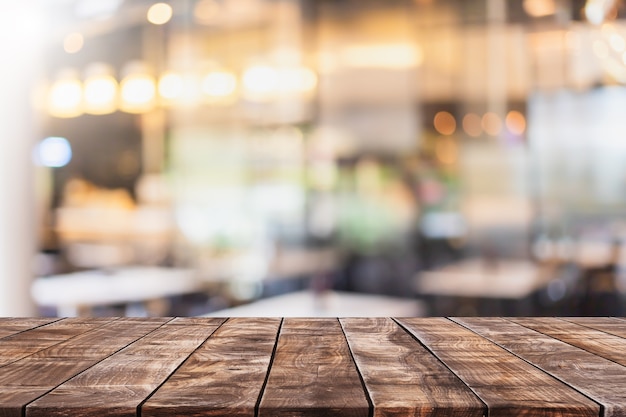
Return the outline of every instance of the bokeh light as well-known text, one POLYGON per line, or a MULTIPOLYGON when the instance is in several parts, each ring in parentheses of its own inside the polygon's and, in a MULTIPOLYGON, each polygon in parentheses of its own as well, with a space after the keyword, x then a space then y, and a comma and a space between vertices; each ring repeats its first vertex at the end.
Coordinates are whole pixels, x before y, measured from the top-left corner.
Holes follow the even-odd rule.
POLYGON ((213 0, 199 0, 196 4, 194 8, 194 15, 195 19, 198 23, 205 24, 210 24, 215 22, 219 14, 220 10, 220 5, 217 1, 213 0))
POLYGON ((82 105, 82 84, 79 79, 77 71, 70 69, 66 69, 61 71, 57 79, 50 88, 48 96, 48 112, 53 116, 63 118, 67 118, 79 116, 83 112, 82 105))
POLYGON ((149 9, 147 13, 147 20, 151 23, 157 25, 162 25, 166 23, 171 19, 173 14, 173 10, 171 6, 165 3, 157 3, 152 5, 149 9))
POLYGON ((89 66, 85 72, 86 76, 84 83, 84 98, 85 112, 91 114, 106 114, 113 113, 117 107, 117 82, 112 75, 113 70, 108 64, 96 63, 89 66))
POLYGON ((167 100, 173 100, 179 98, 183 95, 184 87, 184 82, 182 78, 179 74, 172 72, 167 72, 161 76, 158 85, 158 89, 159 95, 163 98, 167 100))
POLYGON ((214 98, 222 98, 230 96, 235 92, 237 85, 237 79, 234 73, 224 71, 212 71, 206 75, 202 81, 202 92, 208 96, 214 98))
POLYGON ((156 88, 154 79, 150 74, 147 67, 143 64, 139 62, 133 62, 127 66, 126 71, 127 75, 122 80, 120 84, 121 94, 121 98, 120 109, 125 112, 132 113, 142 113, 151 110, 155 104, 156 88))
POLYGON ((434 116, 433 123, 435 129, 439 134, 446 135, 452 135, 456 130, 456 121, 454 117, 451 113, 444 111, 440 111, 434 116))
POLYGON ((524 11, 531 16, 536 17, 542 17, 551 15, 555 14, 557 9, 555 0, 524 0, 523 5, 524 11))
POLYGON ((622 36, 616 33, 615 33, 610 36, 609 41, 610 46, 617 52, 623 52, 626 48, 626 42, 622 36))
POLYGON ((78 32, 74 32, 69 34, 64 38, 64 42, 63 44, 65 52, 71 54, 79 52, 83 48, 84 44, 84 38, 82 34, 78 32))
POLYGON ((513 110, 508 113, 505 119, 505 124, 508 130, 512 133, 517 135, 521 135, 525 132, 526 126, 526 120, 524 116, 521 112, 513 110))
POLYGON ((317 84, 317 76, 311 69, 304 67, 294 67, 290 68, 282 68, 277 70, 278 80, 277 88, 280 93, 286 95, 292 95, 305 94, 314 91, 317 84))
POLYGON ((275 69, 266 65, 258 65, 248 68, 244 73, 242 79, 246 98, 253 100, 267 100, 273 97, 278 86, 279 80, 278 75, 275 69))
POLYGON ((483 115, 481 122, 481 125, 483 129, 488 135, 493 136, 497 136, 501 133, 502 127, 502 121, 500 117, 496 113, 492 112, 488 112, 483 115))
POLYGON ((72 150, 68 140, 62 137, 48 137, 39 143, 35 149, 34 156, 35 163, 42 166, 58 168, 67 165, 70 161, 72 157, 72 150))
POLYGON ((474 113, 467 113, 463 118, 462 122, 463 128, 465 132, 468 136, 475 137, 482 135, 481 117, 474 113))

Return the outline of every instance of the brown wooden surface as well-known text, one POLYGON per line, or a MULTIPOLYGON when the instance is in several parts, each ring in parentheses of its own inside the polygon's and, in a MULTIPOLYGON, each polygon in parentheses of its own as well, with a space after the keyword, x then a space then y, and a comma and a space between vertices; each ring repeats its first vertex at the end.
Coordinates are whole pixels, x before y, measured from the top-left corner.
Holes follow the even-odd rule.
POLYGON ((488 407, 490 417, 520 415, 599 416, 599 406, 574 390, 488 340, 446 319, 440 319, 403 319, 399 321, 476 393, 488 407))
POLYGON ((558 328, 564 324, 556 319, 523 319, 517 320, 466 318, 456 320, 474 330, 541 369, 595 400, 604 406, 604 417, 626 415, 626 408, 624 402, 626 398, 626 372, 623 366, 547 335, 521 325, 530 326, 547 330, 552 329, 555 333, 559 333, 558 328))
POLYGON ((563 319, 583 326, 598 330, 621 337, 626 338, 626 320, 608 317, 579 318, 573 318, 569 317, 563 319))
POLYGON ((137 341, 94 365, 28 406, 27 405, 26 417, 83 416, 125 416, 134 415, 138 406, 177 369, 180 364, 211 335, 224 319, 207 319, 203 320, 178 318, 168 322, 137 341))
POLYGON ((520 319, 512 319, 512 321, 528 328, 539 332, 599 356, 626 366, 626 339, 598 330, 567 321, 561 320, 557 322, 553 319, 545 319, 537 318, 529 319, 524 318, 520 319))
POLYGON ((72 338, 80 334, 94 329, 103 325, 113 319, 86 319, 80 318, 74 319, 68 318, 22 332, 0 339, 0 367, 2 367, 40 351, 72 338))
MULTIPOLYGON (((0 368, 0 417, 21 416, 23 407, 85 369, 110 355, 164 323, 168 319, 111 319, 103 324, 101 320, 92 320, 98 327, 46 348, 0 368)), ((84 327, 84 321, 66 319, 66 324, 74 323, 78 329, 84 327)), ((60 334, 65 334, 65 327, 54 327, 60 334)), ((34 337, 34 345, 39 334, 33 330, 29 333, 34 337)), ((22 343, 26 345, 27 339, 21 338, 22 343)))
POLYGON ((13 319, 0 319, 0 414, 0 417, 113 416, 163 417, 168 416, 368 416, 456 416, 523 417, 626 416, 626 320, 611 318, 452 318, 402 319, 380 318, 312 319, 249 318, 224 319, 198 318, 13 319))
POLYGON ((369 410, 368 401, 352 358, 341 327, 337 319, 300 319, 286 318, 283 323, 268 380, 260 403, 259 416, 334 416, 367 417, 369 410))
POLYGON ((357 365, 362 375, 374 407, 374 416, 430 416, 437 412, 443 415, 468 416, 482 417, 485 412, 485 406, 466 386, 439 361, 394 322, 387 318, 372 318, 368 319, 340 319, 342 325, 357 365))
POLYGON ((22 318, 0 317, 0 339, 9 336, 41 326, 60 319, 44 318, 22 318))
POLYGON ((269 368, 271 356, 275 346, 281 320, 273 318, 232 318, 218 329, 142 407, 142 417, 160 417, 178 414, 188 416, 249 416, 254 417, 256 404, 269 368))

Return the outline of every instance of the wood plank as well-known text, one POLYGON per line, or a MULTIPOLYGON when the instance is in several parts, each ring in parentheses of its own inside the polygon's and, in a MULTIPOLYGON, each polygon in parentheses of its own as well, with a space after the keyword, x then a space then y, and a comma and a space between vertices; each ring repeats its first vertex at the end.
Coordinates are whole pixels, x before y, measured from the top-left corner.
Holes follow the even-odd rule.
POLYGON ((410 318, 397 320, 417 338, 476 393, 488 407, 489 417, 532 416, 590 416, 600 416, 600 406, 557 380, 488 340, 465 328, 444 318, 433 318, 427 319, 410 318))
POLYGON ((0 339, 25 331, 60 320, 59 318, 22 318, 4 317, 0 317, 0 339))
POLYGON ((282 325, 276 350, 266 387, 261 399, 258 416, 262 417, 269 416, 277 417, 284 416, 323 416, 368 417, 369 405, 355 365, 351 357, 347 343, 337 319, 304 319, 286 318, 282 325))
MULTIPOLYGON (((0 417, 13 417, 22 416, 24 406, 62 383, 137 339, 154 330, 169 319, 124 319, 112 320, 104 325, 39 351, 32 355, 3 367, 0 373, 0 417)), ((94 320, 96 324, 102 320, 94 320)))
POLYGON ((0 339, 0 367, 2 367, 45 349, 101 326, 114 320, 110 318, 68 318, 57 321, 0 339))
POLYGON ((225 319, 193 319, 177 318, 160 327, 149 334, 77 375, 26 407, 26 417, 85 416, 134 416, 139 405, 172 374, 191 353, 196 349, 223 323, 225 319))
POLYGON ((256 404, 269 368, 281 321, 276 318, 232 318, 220 327, 172 376, 141 408, 141 416, 146 417, 163 417, 176 415, 224 417, 231 416, 247 416, 254 417, 256 404))
MULTIPOLYGON (((618 364, 544 334, 504 319, 464 318, 453 319, 465 325, 543 370, 547 372, 603 405, 605 417, 626 415, 626 406, 624 393, 626 392, 626 368, 618 364)), ((545 319, 547 327, 556 326, 562 323, 559 319, 545 319)), ((532 324, 528 320, 522 319, 527 324, 532 324)))
POLYGON ((361 373, 373 404, 375 417, 392 416, 471 416, 482 417, 486 412, 484 404, 445 366, 407 333, 389 318, 370 318, 366 319, 340 319, 355 361, 361 373))
POLYGON ((626 366, 626 339, 591 328, 567 321, 550 318, 535 318, 531 319, 521 318, 512 321, 539 332, 602 357, 626 366))
POLYGON ((569 317, 561 319, 581 325, 605 332, 620 337, 626 338, 626 321, 618 318, 602 317, 569 317))

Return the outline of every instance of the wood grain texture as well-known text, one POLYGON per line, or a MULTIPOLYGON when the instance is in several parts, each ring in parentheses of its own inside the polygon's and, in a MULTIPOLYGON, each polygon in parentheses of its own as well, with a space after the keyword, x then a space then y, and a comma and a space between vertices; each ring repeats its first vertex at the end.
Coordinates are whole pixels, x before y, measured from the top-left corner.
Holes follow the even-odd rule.
MULTIPOLYGON (((117 319, 105 324, 99 327, 39 351, 34 354, 0 368, 0 416, 4 417, 13 416, 22 416, 23 407, 68 379, 84 370, 135 340, 162 325, 168 319, 117 319)), ((93 320, 98 324, 102 320, 93 320)))
POLYGON ((167 323, 116 353, 99 362, 82 373, 75 376, 43 397, 28 405, 26 409, 26 417, 85 416, 135 416, 139 405, 176 370, 179 365, 221 325, 224 319, 207 319, 203 320, 178 318, 167 323))
POLYGON ((626 366, 626 339, 598 330, 567 321, 550 318, 545 319, 541 318, 535 318, 531 319, 521 318, 522 319, 512 321, 539 332, 602 357, 626 366))
POLYGON ((374 407, 374 416, 411 416, 420 417, 433 416, 482 417, 486 411, 483 403, 447 368, 392 320, 387 318, 370 318, 366 319, 340 319, 348 342, 356 363, 361 373, 374 407))
POLYGON ((0 417, 121 416, 163 417, 167 416, 254 417, 312 416, 387 417, 414 416, 565 417, 626 416, 626 321, 615 318, 516 319, 490 318, 457 318, 399 319, 375 318, 312 319, 245 318, 229 319, 195 318, 123 318, 81 319, 48 322, 26 319, 0 319, 0 325, 7 333, 0 341, 0 357, 6 361, 0 368, 0 417))
POLYGON ((337 319, 299 319, 285 318, 282 326, 273 363, 261 401, 258 415, 262 417, 269 416, 275 417, 286 416, 323 416, 368 417, 369 405, 357 370, 352 358, 344 335, 337 319))
POLYGON ((3 338, 44 325, 60 320, 57 318, 22 318, 0 317, 0 339, 3 338))
POLYGON ((99 327, 114 320, 110 318, 100 318, 96 319, 92 318, 68 318, 57 321, 0 339, 0 368, 21 359, 47 348, 99 327))
POLYGON ((223 325, 197 350, 188 359, 176 372, 141 408, 141 416, 146 417, 189 416, 210 416, 214 417, 241 416, 254 417, 256 403, 268 371, 281 320, 274 318, 231 318, 223 325))
MULTIPOLYGON (((459 318, 454 320, 465 325, 569 385, 593 399, 604 406, 604 416, 626 416, 626 368, 616 363, 526 327, 511 321, 501 319, 459 318)), ((536 328, 541 328, 543 322, 545 329, 554 328, 556 333, 560 333, 561 320, 550 318, 546 319, 519 319, 526 325, 536 324, 536 328)))
POLYGON ((557 416, 561 417, 588 416, 600 416, 600 406, 557 380, 488 340, 457 324, 443 318, 421 319, 410 318, 397 320, 404 326, 473 390, 488 407, 489 417, 532 416, 557 416))
POLYGON ((620 318, 598 317, 569 317, 561 319, 584 326, 605 332, 619 337, 626 338, 626 321, 620 318))

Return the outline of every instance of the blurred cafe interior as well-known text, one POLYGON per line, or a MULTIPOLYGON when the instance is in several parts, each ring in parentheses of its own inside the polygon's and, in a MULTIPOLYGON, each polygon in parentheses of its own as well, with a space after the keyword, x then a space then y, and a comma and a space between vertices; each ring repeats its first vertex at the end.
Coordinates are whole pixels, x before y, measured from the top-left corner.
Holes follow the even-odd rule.
POLYGON ((0 22, 0 315, 89 316, 256 316, 625 315, 626 298, 626 4, 617 0, 169 0, 33 0, 23 2, 1 1, 0 22))

